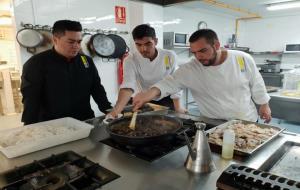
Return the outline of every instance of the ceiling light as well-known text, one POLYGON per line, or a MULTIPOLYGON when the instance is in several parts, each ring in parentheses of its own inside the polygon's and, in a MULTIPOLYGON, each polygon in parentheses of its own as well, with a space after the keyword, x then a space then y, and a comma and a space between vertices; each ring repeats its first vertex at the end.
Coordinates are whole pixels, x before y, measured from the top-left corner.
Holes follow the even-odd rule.
POLYGON ((116 17, 113 15, 108 15, 106 16, 97 18, 96 21, 101 21, 114 19, 116 17))
POLYGON ((289 9, 296 8, 300 8, 300 1, 287 1, 289 2, 276 3, 267 5, 267 10, 273 11, 278 10, 289 9))

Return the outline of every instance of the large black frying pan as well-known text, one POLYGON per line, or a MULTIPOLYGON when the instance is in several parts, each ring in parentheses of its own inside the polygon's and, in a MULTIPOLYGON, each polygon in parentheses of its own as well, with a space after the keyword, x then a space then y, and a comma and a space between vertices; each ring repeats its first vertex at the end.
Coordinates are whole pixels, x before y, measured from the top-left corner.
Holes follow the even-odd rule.
POLYGON ((151 114, 145 115, 138 115, 136 121, 136 128, 134 131, 128 128, 130 122, 132 117, 125 117, 118 119, 114 120, 107 125, 106 129, 110 136, 114 141, 123 145, 138 146, 146 145, 147 146, 162 143, 173 140, 179 132, 181 132, 183 127, 182 123, 178 118, 168 116, 151 114))
POLYGON ((42 44, 44 39, 43 35, 30 24, 25 24, 23 29, 19 30, 17 33, 16 38, 18 43, 23 47, 27 48, 27 51, 33 54, 36 53, 36 47, 42 44))
POLYGON ((95 53, 97 55, 104 58, 121 58, 124 54, 128 52, 129 49, 127 45, 126 44, 125 40, 121 37, 117 35, 113 34, 108 34, 108 35, 101 33, 97 33, 91 37, 89 44, 89 49, 95 53))

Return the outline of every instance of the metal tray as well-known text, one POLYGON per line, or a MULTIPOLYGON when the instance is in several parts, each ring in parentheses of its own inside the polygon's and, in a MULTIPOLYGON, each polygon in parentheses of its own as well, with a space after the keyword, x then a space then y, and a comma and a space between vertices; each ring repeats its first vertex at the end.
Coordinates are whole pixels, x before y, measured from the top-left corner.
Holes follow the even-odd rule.
POLYGON ((288 178, 300 182, 300 143, 293 142, 291 141, 287 141, 267 160, 263 163, 263 164, 259 169, 270 173, 288 178))
MULTIPOLYGON (((286 129, 282 128, 281 128, 265 124, 254 122, 242 120, 232 120, 230 121, 229 121, 216 127, 206 131, 206 135, 207 133, 208 135, 214 131, 215 129, 219 128, 223 129, 231 125, 239 123, 246 124, 254 124, 259 127, 264 128, 272 128, 278 131, 277 133, 272 136, 264 142, 255 148, 250 151, 245 151, 234 149, 234 153, 235 155, 244 156, 249 156, 253 154, 262 147, 269 142, 279 135, 279 134, 286 129)), ((222 146, 216 144, 210 143, 209 144, 212 151, 220 153, 222 150, 222 146)))

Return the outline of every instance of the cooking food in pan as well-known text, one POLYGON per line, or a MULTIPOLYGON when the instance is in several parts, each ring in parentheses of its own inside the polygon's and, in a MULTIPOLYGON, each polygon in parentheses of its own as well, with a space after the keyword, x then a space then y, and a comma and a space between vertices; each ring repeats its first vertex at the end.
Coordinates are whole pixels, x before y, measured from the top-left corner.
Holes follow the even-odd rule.
POLYGON ((113 128, 111 128, 111 132, 115 133, 116 134, 123 135, 131 137, 142 137, 157 136, 173 132, 180 128, 181 126, 171 121, 165 120, 157 120, 145 119, 146 118, 141 119, 140 120, 138 115, 136 122, 135 130, 133 130, 128 127, 130 123, 130 120, 124 120, 124 122, 120 122, 115 124, 113 128))

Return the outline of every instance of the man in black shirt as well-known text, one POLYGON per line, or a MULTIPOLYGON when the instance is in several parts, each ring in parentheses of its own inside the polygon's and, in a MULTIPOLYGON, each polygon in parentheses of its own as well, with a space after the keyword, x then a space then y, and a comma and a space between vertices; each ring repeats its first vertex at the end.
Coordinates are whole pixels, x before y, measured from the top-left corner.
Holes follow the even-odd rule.
POLYGON ((67 20, 56 21, 53 27, 53 41, 54 45, 53 49, 48 50, 33 56, 25 63, 23 68, 21 90, 23 97, 24 111, 22 117, 23 124, 28 124, 64 117, 72 117, 81 120, 86 120, 95 116, 90 104, 90 96, 92 96, 101 111, 105 114, 107 109, 111 108, 111 103, 108 101, 104 87, 101 84, 99 75, 92 59, 79 53, 80 49, 80 44, 82 37, 82 27, 79 22, 67 20))

